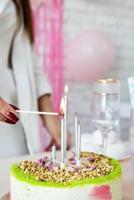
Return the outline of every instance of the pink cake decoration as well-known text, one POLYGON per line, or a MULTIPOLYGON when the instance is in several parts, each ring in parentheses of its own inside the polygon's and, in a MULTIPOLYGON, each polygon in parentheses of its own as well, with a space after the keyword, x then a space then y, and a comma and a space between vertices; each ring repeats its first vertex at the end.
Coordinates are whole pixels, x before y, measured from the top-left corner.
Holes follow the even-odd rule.
POLYGON ((112 196, 109 185, 102 185, 104 186, 94 187, 92 193, 89 195, 91 199, 91 195, 94 200, 100 199, 98 200, 112 200, 112 196))

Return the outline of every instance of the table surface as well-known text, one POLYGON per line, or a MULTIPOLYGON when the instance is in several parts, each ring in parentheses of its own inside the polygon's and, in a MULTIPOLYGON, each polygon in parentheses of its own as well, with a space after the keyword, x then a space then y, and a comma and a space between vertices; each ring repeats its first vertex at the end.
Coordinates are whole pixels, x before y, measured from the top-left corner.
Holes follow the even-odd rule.
MULTIPOLYGON (((9 169, 12 164, 21 160, 32 159, 38 159, 45 156, 46 154, 46 153, 42 153, 44 154, 39 154, 30 156, 26 156, 9 159, 1 159, 0 162, 0 200, 9 200, 9 196, 8 194, 10 190, 9 172, 9 169)), ((121 163, 123 167, 123 200, 134 200, 134 163, 131 158, 129 158, 127 159, 121 162, 121 163)), ((48 154, 46 155, 50 155, 50 153, 47 153, 48 154)), ((58 156, 59 158, 59 154, 58 152, 58 156)))

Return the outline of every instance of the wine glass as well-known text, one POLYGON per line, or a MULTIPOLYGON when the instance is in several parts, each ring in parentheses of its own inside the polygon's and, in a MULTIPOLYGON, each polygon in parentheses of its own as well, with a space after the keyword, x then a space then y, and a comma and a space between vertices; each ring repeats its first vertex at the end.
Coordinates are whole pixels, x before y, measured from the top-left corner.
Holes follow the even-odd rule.
POLYGON ((103 141, 103 152, 105 156, 107 153, 107 147, 108 133, 114 128, 118 125, 119 121, 119 113, 120 93, 120 81, 115 79, 98 79, 100 80, 96 80, 93 84, 93 93, 91 105, 91 119, 96 128, 99 129, 102 135, 103 141))

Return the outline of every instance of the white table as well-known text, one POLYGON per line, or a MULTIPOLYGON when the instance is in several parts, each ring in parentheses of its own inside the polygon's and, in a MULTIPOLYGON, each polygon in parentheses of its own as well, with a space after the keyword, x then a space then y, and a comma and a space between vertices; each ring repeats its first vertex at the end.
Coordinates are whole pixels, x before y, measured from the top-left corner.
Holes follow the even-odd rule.
MULTIPOLYGON (((40 154, 31 156, 26 156, 10 159, 6 159, 0 160, 0 198, 1 198, 0 200, 9 200, 9 196, 6 196, 4 197, 10 190, 9 173, 9 169, 12 164, 21 160, 32 159, 38 159, 45 156, 45 152, 44 154, 40 154)), ((123 191, 124 195, 123 200, 134 200, 134 164, 131 159, 124 160, 126 161, 121 162, 123 167, 123 191)), ((50 155, 50 153, 47 153, 47 155, 50 155)), ((59 158, 59 153, 58 156, 59 158)))

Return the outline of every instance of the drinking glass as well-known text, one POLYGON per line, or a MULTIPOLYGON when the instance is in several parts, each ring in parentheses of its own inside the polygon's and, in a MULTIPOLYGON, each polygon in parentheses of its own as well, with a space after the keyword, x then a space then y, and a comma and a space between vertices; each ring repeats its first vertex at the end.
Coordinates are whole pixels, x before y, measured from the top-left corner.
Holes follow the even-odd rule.
POLYGON ((130 133, 129 137, 130 145, 131 153, 133 156, 134 158, 134 77, 129 77, 128 80, 128 86, 130 98, 131 111, 130 120, 130 133))
POLYGON ((93 84, 93 93, 91 105, 91 119, 95 127, 100 130, 103 140, 103 152, 105 156, 107 153, 107 147, 108 133, 112 130, 118 125, 119 121, 119 113, 120 93, 120 81, 115 79, 98 79, 100 80, 96 80, 93 84))

